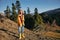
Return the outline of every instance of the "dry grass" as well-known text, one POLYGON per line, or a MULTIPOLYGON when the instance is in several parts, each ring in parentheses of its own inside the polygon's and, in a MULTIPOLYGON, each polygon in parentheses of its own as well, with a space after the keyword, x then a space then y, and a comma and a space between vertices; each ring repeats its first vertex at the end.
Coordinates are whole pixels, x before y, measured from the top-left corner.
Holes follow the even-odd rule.
MULTIPOLYGON (((17 23, 14 22, 6 18, 3 18, 4 22, 2 22, 0 21, 0 40, 18 40, 18 38, 19 36, 18 36, 18 26, 17 26, 17 23)), ((33 31, 31 31, 25 28, 25 36, 27 40, 40 40, 40 39, 42 36, 40 36, 41 34, 40 34, 41 32, 39 30, 38 33, 37 33, 38 35, 36 35, 36 33, 34 33, 33 31)), ((48 37, 60 38, 60 33, 56 33, 56 32, 50 32, 50 31, 46 32, 44 31, 44 32, 42 31, 42 33, 43 35, 48 37)), ((47 38, 46 40, 48 40, 47 38)), ((49 28, 50 29, 50 28, 49 28)), ((58 28, 57 28, 58 29, 58 28)), ((42 39, 41 39, 42 40, 42 39)))
POLYGON ((56 38, 60 38, 60 33, 52 32, 42 32, 44 36, 49 37, 56 38))

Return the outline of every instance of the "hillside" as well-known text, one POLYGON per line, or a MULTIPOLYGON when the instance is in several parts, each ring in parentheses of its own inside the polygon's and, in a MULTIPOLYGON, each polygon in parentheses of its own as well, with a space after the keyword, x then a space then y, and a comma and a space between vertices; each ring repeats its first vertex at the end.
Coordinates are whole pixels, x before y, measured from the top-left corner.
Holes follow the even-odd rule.
MULTIPOLYGON (((18 27, 17 23, 16 23, 5 17, 1 15, 0 16, 0 40, 18 40, 19 36, 18 35, 18 27)), ((25 29, 25 38, 26 36, 25 40, 59 40, 60 38, 60 34, 58 38, 54 37, 56 38, 50 36, 54 33, 42 31, 43 32, 34 32, 26 28, 25 29), (41 35, 41 33, 42 33, 42 34, 41 35), (45 36, 45 34, 46 34, 46 35, 45 36), (49 34, 51 35, 48 35, 49 34)))
MULTIPOLYGON (((0 17, 0 40, 18 40, 19 36, 18 35, 18 28, 17 23, 14 22, 8 19, 7 18, 0 15, 1 19, 0 17)), ((27 40, 33 40, 31 39, 37 40, 36 36, 34 35, 36 34, 31 33, 33 32, 25 28, 25 33, 27 40)))
POLYGON ((42 13, 46 14, 53 14, 60 13, 60 8, 58 8, 57 9, 49 10, 42 13))
POLYGON ((55 22, 59 27, 60 25, 60 8, 56 8, 58 9, 49 10, 40 14, 41 15, 42 15, 44 21, 46 24, 49 20, 49 22, 51 25, 55 19, 56 22, 55 22))

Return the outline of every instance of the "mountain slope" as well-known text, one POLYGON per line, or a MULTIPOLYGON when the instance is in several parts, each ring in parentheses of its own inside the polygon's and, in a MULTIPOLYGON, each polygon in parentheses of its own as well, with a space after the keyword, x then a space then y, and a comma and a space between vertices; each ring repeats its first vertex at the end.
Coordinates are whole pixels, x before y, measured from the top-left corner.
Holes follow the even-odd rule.
MULTIPOLYGON (((18 40, 19 36, 18 36, 18 26, 17 23, 14 22, 7 18, 1 15, 0 15, 0 40, 18 40)), ((25 40, 59 40, 60 39, 60 35, 58 39, 55 38, 53 37, 48 37, 49 34, 50 34, 50 36, 51 36, 52 33, 51 32, 48 32, 48 33, 43 31, 43 30, 42 33, 38 31, 38 32, 34 32, 25 28, 24 34, 25 33, 25 40), (48 34, 48 35, 47 34, 48 34), (47 37, 46 36, 47 36, 47 37)))
MULTIPOLYGON (((14 22, 9 19, 8 19, 5 17, 0 15, 1 19, 0 17, 0 40, 18 40, 19 36, 18 35, 18 27, 17 23, 14 22)), ((25 28, 25 32, 26 40, 37 40, 38 39, 35 35, 34 33, 33 35, 33 32, 25 28)))
POLYGON ((42 13, 46 14, 55 14, 59 12, 60 14, 60 8, 58 8, 56 9, 50 10, 42 13))
POLYGON ((41 14, 45 23, 47 23, 49 20, 50 25, 51 24, 55 21, 53 20, 57 20, 55 22, 59 27, 60 25, 60 8, 55 9, 51 10, 41 13, 41 14))

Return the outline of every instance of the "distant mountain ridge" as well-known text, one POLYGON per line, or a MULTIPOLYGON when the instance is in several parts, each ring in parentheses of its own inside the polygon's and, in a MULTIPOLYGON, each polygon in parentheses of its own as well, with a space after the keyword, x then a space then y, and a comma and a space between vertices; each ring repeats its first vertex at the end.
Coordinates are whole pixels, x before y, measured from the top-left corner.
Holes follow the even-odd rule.
POLYGON ((47 22, 49 21, 51 25, 53 21, 56 20, 56 24, 60 26, 60 8, 58 8, 56 9, 50 10, 42 13, 40 14, 43 18, 44 21, 47 22))
POLYGON ((56 9, 50 10, 42 13, 46 14, 54 14, 58 12, 60 12, 60 8, 58 8, 56 9))

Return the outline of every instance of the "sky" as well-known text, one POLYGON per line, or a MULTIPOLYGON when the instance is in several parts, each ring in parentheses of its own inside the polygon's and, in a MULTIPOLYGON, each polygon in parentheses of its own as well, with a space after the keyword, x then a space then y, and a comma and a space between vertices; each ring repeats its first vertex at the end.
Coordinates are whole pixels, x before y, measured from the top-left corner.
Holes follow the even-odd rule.
MULTIPOLYGON (((57 9, 55 8, 60 8, 60 0, 19 0, 21 4, 22 10, 26 10, 27 12, 27 7, 29 7, 31 12, 32 13, 33 13, 35 8, 38 8, 38 11, 39 13, 44 12, 50 10, 57 9)), ((4 12, 5 8, 6 10, 7 4, 10 8, 11 10, 12 4, 12 3, 16 3, 16 0, 0 0, 0 12, 4 12)))

